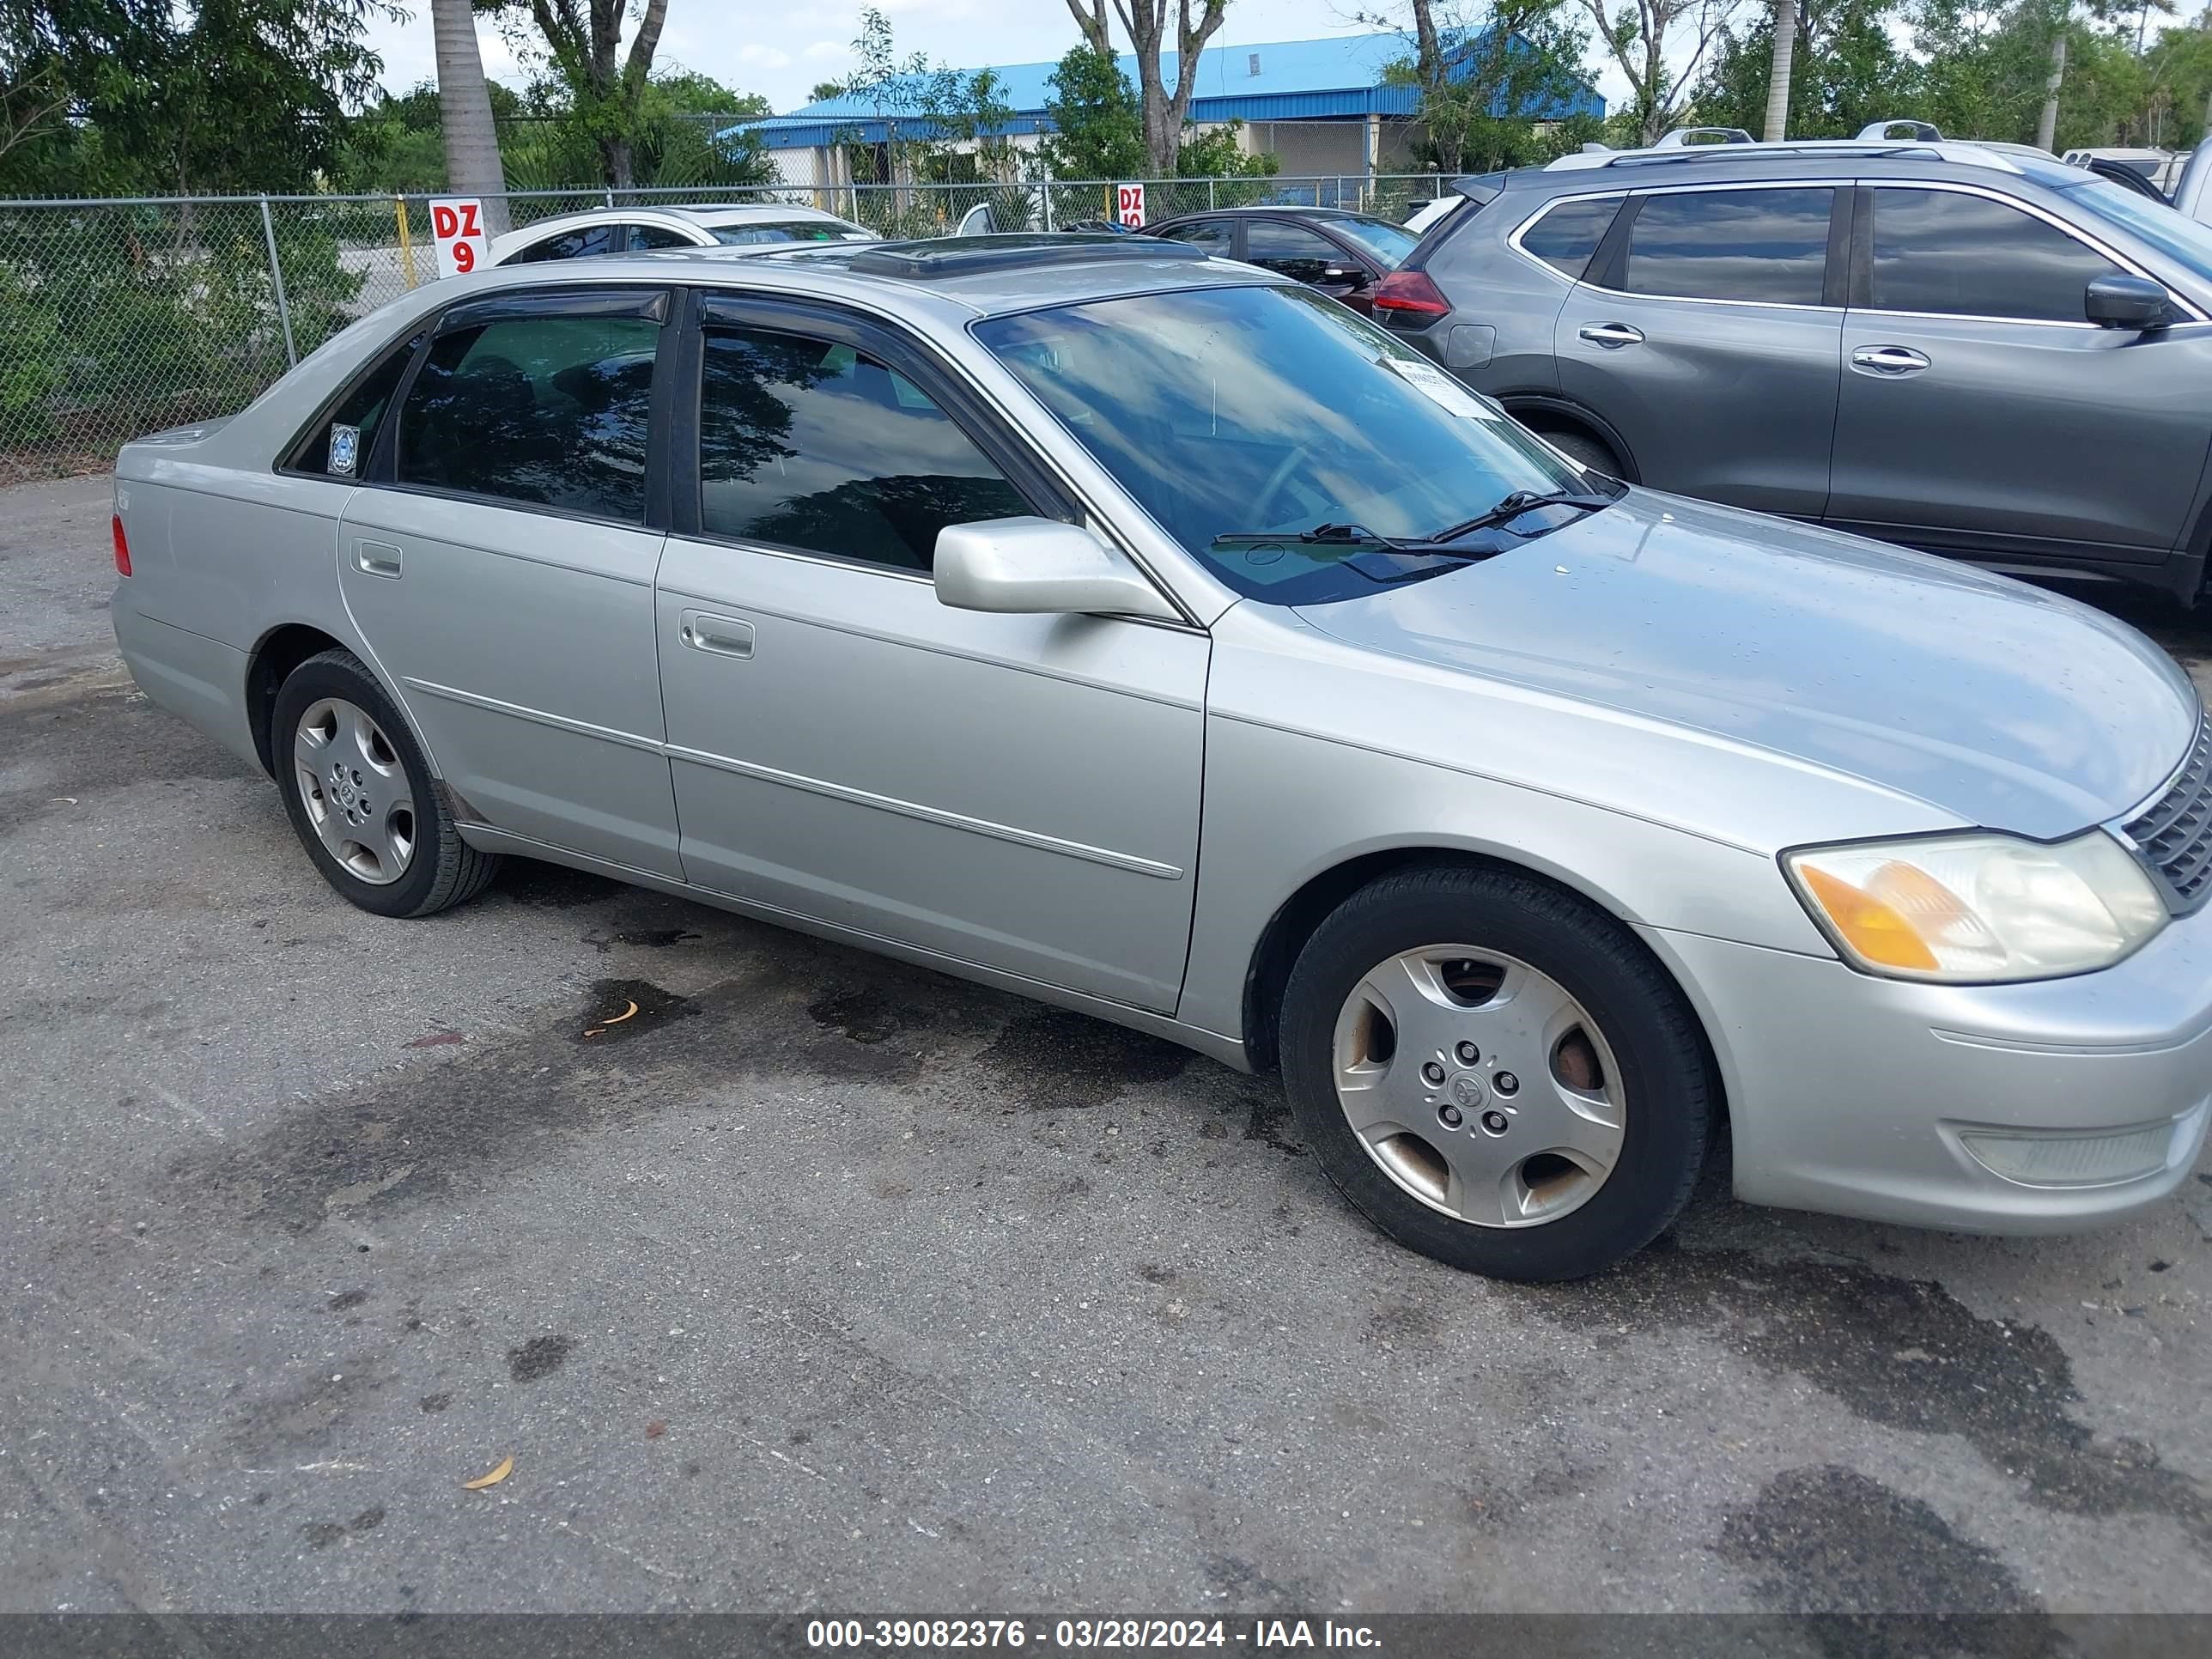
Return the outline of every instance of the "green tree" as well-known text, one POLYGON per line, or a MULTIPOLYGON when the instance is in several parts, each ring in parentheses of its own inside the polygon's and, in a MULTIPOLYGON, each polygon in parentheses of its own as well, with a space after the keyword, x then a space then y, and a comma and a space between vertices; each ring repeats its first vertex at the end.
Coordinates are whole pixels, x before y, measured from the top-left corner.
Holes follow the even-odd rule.
MULTIPOLYGON (((1893 40, 1888 23, 1894 12, 1886 0, 1798 0, 1794 10, 1798 39, 1790 57, 1788 101, 1790 136, 1803 138, 1850 137, 1876 119, 1921 114, 1920 67, 1908 59, 1893 40)), ((1695 98, 1696 115, 1705 123, 1761 131, 1771 93, 1774 12, 1764 9, 1747 15, 1748 27, 1723 31, 1695 98)))
POLYGON ((626 53, 622 33, 630 8, 622 0, 479 0, 480 9, 495 13, 519 56, 542 64, 550 71, 544 80, 562 91, 567 122, 587 134, 597 151, 601 182, 619 190, 632 187, 636 181, 636 145, 647 123, 647 94, 669 0, 641 0, 626 53))
POLYGON ((1079 181, 1136 179, 1146 169, 1147 158, 1135 91, 1112 54, 1084 45, 1063 55, 1048 82, 1046 112, 1054 131, 1040 143, 1039 152, 1054 175, 1079 181))
POLYGON ((1562 0, 1492 0, 1484 11, 1465 15, 1446 9, 1433 0, 1409 0, 1405 11, 1368 13, 1364 21, 1397 29, 1411 45, 1410 53, 1385 68, 1386 82, 1417 90, 1417 118, 1438 170, 1449 173, 1516 165, 1537 159, 1545 143, 1532 123, 1535 112, 1569 100, 1585 88, 1580 70, 1589 45, 1587 33, 1565 15, 1562 0))

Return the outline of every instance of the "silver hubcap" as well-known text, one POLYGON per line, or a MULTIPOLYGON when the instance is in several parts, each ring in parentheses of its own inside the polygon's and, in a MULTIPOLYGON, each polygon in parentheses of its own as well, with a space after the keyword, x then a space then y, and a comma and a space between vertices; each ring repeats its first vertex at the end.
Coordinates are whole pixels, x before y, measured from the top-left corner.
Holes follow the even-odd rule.
POLYGON ((1395 956, 1364 975, 1346 999, 1335 1027, 1332 1061, 1339 1103, 1368 1154, 1395 1184, 1427 1206, 1475 1225, 1516 1228, 1553 1221, 1588 1202, 1609 1176, 1620 1157, 1625 1118, 1617 1066, 1601 1033, 1580 1006, 1551 977, 1513 957, 1468 945, 1434 945, 1395 956))
POLYGON ((308 817, 323 844, 348 872, 364 882, 383 885, 399 879, 410 866, 417 841, 416 812, 404 769, 390 740, 368 713, 343 698, 319 701, 305 712, 295 732, 293 751, 297 787, 308 817))

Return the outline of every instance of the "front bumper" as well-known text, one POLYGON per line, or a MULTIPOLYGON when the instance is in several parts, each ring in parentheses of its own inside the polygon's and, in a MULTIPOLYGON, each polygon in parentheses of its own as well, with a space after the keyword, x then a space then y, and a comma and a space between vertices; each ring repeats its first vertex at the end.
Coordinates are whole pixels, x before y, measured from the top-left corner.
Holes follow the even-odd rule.
POLYGON ((1948 1229, 2000 1232, 2060 1231, 2123 1218, 2170 1194, 2195 1166, 2212 1113, 2212 910, 2176 921, 2125 962, 2098 973, 2029 984, 1957 988, 1873 978, 1835 961, 1647 927, 1643 936, 1675 971, 1706 1023, 1729 1094, 1736 1194, 1748 1201, 1948 1229))

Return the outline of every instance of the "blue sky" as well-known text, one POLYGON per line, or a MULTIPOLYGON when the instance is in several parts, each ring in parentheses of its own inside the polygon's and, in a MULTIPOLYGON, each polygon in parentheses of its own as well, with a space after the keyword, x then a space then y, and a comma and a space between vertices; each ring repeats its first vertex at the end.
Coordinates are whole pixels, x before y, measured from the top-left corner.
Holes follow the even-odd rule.
MULTIPOLYGON (((780 112, 805 102, 812 84, 848 74, 854 64, 849 43, 858 32, 858 0, 805 5, 728 4, 718 0, 671 0, 659 59, 708 73, 738 91, 763 93, 780 112)), ((1079 38, 1063 0, 877 0, 890 21, 901 56, 917 51, 959 68, 1054 59, 1079 38)), ((1370 27, 1355 21, 1358 0, 1236 0, 1212 44, 1225 46, 1364 32, 1370 27)), ((434 63, 428 8, 418 4, 405 24, 383 21, 371 27, 370 39, 385 60, 384 82, 399 91, 434 76, 434 63)), ((487 70, 495 78, 519 84, 525 77, 496 27, 480 21, 478 33, 487 70)), ((1613 100, 1620 93, 1617 71, 1598 76, 1600 89, 1613 100)))

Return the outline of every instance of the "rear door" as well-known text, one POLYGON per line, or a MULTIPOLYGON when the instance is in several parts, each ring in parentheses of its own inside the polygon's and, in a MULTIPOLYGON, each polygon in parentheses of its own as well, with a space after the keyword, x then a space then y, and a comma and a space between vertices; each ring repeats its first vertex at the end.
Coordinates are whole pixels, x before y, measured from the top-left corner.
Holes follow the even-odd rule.
POLYGON ((1769 512, 1818 518, 1826 506, 1838 384, 1847 191, 1825 185, 1780 184, 1685 187, 1632 195, 1558 315, 1553 339, 1562 393, 1603 416, 1624 438, 1641 481, 1656 487, 1769 512))
POLYGON ((2085 287, 2098 276, 2131 270, 2112 252, 2020 201, 1965 185, 1875 183, 1862 186, 1828 518, 1840 526, 1944 551, 2143 562, 2161 561, 2183 535, 2212 433, 2203 388, 2212 385, 2212 326, 2195 323, 2153 334, 2103 329, 2084 319, 2085 287))
POLYGON ((368 475, 345 507, 337 548, 342 594, 362 638, 406 705, 464 816, 527 838, 667 876, 680 873, 655 655, 652 586, 665 521, 664 475, 648 465, 649 435, 670 392, 660 351, 669 296, 660 289, 566 287, 550 293, 503 295, 453 307, 440 319, 399 392, 397 418, 381 423, 368 475))

